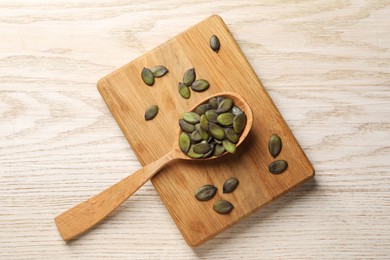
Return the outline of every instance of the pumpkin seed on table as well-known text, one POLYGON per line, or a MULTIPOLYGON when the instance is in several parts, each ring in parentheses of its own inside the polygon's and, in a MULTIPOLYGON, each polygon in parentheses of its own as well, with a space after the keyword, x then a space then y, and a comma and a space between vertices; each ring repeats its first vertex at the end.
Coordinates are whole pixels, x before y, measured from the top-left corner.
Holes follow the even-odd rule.
POLYGON ((282 143, 281 138, 276 134, 272 134, 269 140, 268 146, 270 154, 275 158, 278 156, 282 148, 282 143))
POLYGON ((238 179, 233 177, 225 181, 225 183, 223 185, 223 193, 230 193, 236 189, 239 183, 238 179))
POLYGON ((200 116, 194 112, 185 112, 183 115, 183 119, 188 123, 192 124, 196 124, 200 122, 200 116))
POLYGON ((209 200, 213 198, 217 191, 217 189, 215 186, 208 184, 201 187, 195 192, 195 196, 197 200, 201 201, 205 201, 209 200))
POLYGON ((141 73, 141 77, 145 84, 149 85, 147 86, 152 86, 154 83, 154 78, 153 74, 151 70, 147 68, 143 68, 141 73))
POLYGON ((165 75, 165 74, 169 72, 167 68, 165 66, 159 65, 157 66, 155 66, 150 69, 154 77, 161 77, 165 75))
POLYGON ((287 161, 283 160, 279 160, 272 162, 269 166, 269 171, 274 174, 278 174, 282 173, 287 169, 288 165, 287 161))
POLYGON ((158 113, 159 108, 158 107, 157 105, 150 105, 152 106, 148 107, 146 111, 145 110, 145 114, 144 117, 146 121, 153 119, 158 113))
POLYGON ((218 53, 218 52, 220 48, 220 43, 219 39, 216 35, 212 35, 210 38, 210 46, 213 51, 217 53, 218 53))
POLYGON ((216 202, 215 202, 213 206, 213 208, 217 213, 222 214, 226 214, 230 213, 233 209, 234 208, 232 204, 228 201, 224 200, 220 200, 216 202))
POLYGON ((240 114, 236 115, 233 120, 233 128, 236 133, 241 133, 245 127, 247 122, 247 118, 244 112, 240 114))
POLYGON ((178 87, 179 94, 184 98, 187 99, 189 99, 191 95, 190 88, 188 86, 181 82, 179 82, 178 87))
POLYGON ((183 83, 188 86, 192 86, 190 85, 195 81, 196 77, 196 73, 194 68, 190 68, 192 69, 189 69, 184 73, 183 78, 183 83))
POLYGON ((191 85, 191 89, 197 92, 201 92, 204 91, 209 88, 210 85, 208 81, 203 79, 198 79, 200 80, 195 80, 191 85))
POLYGON ((186 154, 187 154, 190 148, 190 137, 184 132, 183 131, 180 135, 179 140, 179 147, 182 152, 186 154))

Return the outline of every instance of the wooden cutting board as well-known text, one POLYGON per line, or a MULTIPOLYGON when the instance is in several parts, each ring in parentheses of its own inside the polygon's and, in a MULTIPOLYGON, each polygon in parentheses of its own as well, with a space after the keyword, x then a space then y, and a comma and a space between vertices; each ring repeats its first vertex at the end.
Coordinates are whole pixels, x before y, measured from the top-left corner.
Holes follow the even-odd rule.
POLYGON ((221 232, 251 213, 314 176, 314 169, 285 122, 223 21, 219 16, 214 15, 103 78, 98 83, 98 89, 142 165, 148 164, 159 158, 169 151, 176 140, 176 131, 181 114, 188 110, 201 100, 212 94, 225 91, 237 92, 246 99, 253 111, 254 120, 252 129, 248 137, 235 153, 213 161, 178 161, 165 168, 152 179, 152 183, 189 246, 197 246, 221 232), (177 86, 185 71, 193 66, 197 72, 197 79, 207 79, 210 83, 210 89, 201 93, 192 92, 190 99, 186 100, 179 95, 177 86), (268 152, 268 139, 274 132, 282 138, 283 148, 277 159, 286 159, 290 167, 283 173, 276 176, 268 171, 268 165, 275 160, 268 152), (169 73, 157 79, 152 87, 147 86, 141 79, 140 74, 143 67, 152 67, 156 65, 164 65, 169 69, 169 73), (194 192, 204 184, 214 184, 218 189, 217 195, 211 201, 199 202, 194 197, 194 192), (229 215, 220 215, 213 211, 213 203, 219 199, 229 200, 234 206, 234 210, 229 215), (241 183, 233 193, 222 194, 222 185, 229 177, 237 177, 241 183), (157 104, 160 110, 156 118, 150 121, 144 121, 144 112, 151 104, 157 104), (220 51, 216 53, 209 48, 209 38, 214 34, 219 37, 221 45, 220 51))

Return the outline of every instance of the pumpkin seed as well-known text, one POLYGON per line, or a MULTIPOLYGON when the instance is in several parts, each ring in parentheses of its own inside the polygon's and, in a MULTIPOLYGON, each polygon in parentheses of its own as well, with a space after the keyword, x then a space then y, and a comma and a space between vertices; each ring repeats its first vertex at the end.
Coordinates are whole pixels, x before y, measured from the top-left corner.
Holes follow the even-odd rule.
POLYGON ((214 149, 215 145, 213 144, 211 144, 212 148, 208 151, 210 152, 205 153, 202 158, 206 158, 211 157, 214 153, 214 149))
POLYGON ((190 133, 194 131, 195 130, 195 126, 192 124, 188 123, 182 119, 179 120, 179 125, 182 130, 188 133, 190 133))
POLYGON ((241 133, 244 129, 246 125, 247 121, 247 117, 246 117, 245 113, 241 113, 241 114, 236 115, 233 120, 233 128, 236 133, 241 133))
POLYGON ((221 144, 216 144, 214 148, 214 154, 212 155, 217 156, 218 156, 222 154, 226 151, 223 145, 221 144))
POLYGON ((222 143, 226 151, 230 153, 234 153, 236 150, 236 145, 228 140, 226 139, 222 141, 224 142, 222 143))
POLYGON ((179 137, 179 147, 181 151, 185 154, 187 154, 190 148, 190 139, 188 135, 184 132, 182 132, 179 137))
POLYGON ((200 80, 196 80, 192 83, 191 88, 193 90, 197 92, 201 92, 204 91, 209 88, 210 85, 208 81, 203 79, 198 79, 200 80))
POLYGON ((223 113, 228 111, 232 108, 233 104, 233 100, 229 98, 226 98, 220 102, 218 107, 216 111, 218 113, 223 113))
POLYGON ((225 133, 226 137, 230 142, 237 143, 239 139, 239 137, 237 133, 231 128, 225 128, 225 133))
POLYGON ((216 111, 217 110, 209 110, 205 112, 205 115, 208 121, 210 122, 217 123, 218 121, 217 122, 218 115, 216 111))
POLYGON ((281 150, 282 146, 281 138, 276 134, 272 134, 269 140, 268 146, 270 154, 275 158, 278 156, 281 150))
POLYGON ((219 115, 218 114, 217 121, 217 122, 224 126, 227 126, 232 125, 233 121, 233 118, 236 116, 232 113, 228 112, 224 113, 223 113, 219 115))
POLYGON ((272 162, 269 166, 269 171, 274 174, 278 174, 282 173, 287 169, 288 165, 287 161, 283 160, 279 160, 272 162))
POLYGON ((213 123, 209 122, 208 124, 208 128, 211 135, 211 136, 215 138, 215 139, 222 140, 225 138, 225 132, 223 128, 213 123))
POLYGON ((151 70, 147 68, 143 68, 142 72, 141 73, 141 77, 145 84, 149 85, 147 86, 152 86, 154 83, 154 78, 153 74, 151 70))
POLYGON ((165 74, 169 72, 167 68, 165 66, 159 65, 157 66, 155 66, 150 69, 154 77, 161 77, 165 75, 165 74))
POLYGON ((223 96, 218 96, 217 98, 218 106, 225 98, 223 96))
POLYGON ((212 35, 210 38, 210 46, 213 51, 217 53, 218 53, 218 52, 220 48, 220 42, 217 36, 216 35, 212 35))
POLYGON ((191 124, 196 124, 200 122, 200 116, 197 114, 193 112, 185 112, 183 115, 183 119, 187 122, 191 124))
POLYGON ((203 157, 203 154, 198 154, 193 151, 193 146, 192 144, 187 154, 190 158, 197 159, 199 159, 203 157))
POLYGON ((214 203, 213 208, 217 213, 222 214, 228 214, 234 208, 232 204, 228 201, 224 200, 220 200, 214 203))
POLYGON ((209 99, 208 103, 211 107, 213 109, 217 109, 218 107, 218 101, 216 97, 213 97, 209 99))
POLYGON ((236 189, 239 183, 238 179, 233 177, 225 181, 225 183, 223 185, 223 193, 230 193, 236 189))
POLYGON ((205 143, 198 143, 193 146, 193 151, 196 153, 203 154, 207 153, 212 149, 212 145, 205 143))
POLYGON ((199 123, 195 125, 195 129, 199 132, 199 134, 203 140, 207 140, 209 139, 209 135, 200 125, 200 123, 199 123))
POLYGON ((232 112, 235 116, 236 115, 243 113, 243 111, 239 108, 237 106, 233 106, 232 108, 232 112))
POLYGON ((188 86, 183 83, 179 82, 178 87, 179 94, 184 98, 186 99, 190 98, 191 94, 190 89, 188 86))
POLYGON ((208 131, 208 121, 205 115, 203 114, 200 118, 200 126, 206 131, 208 131))
POLYGON ((198 114, 199 115, 205 114, 205 112, 211 109, 211 105, 207 103, 205 104, 201 104, 203 105, 198 106, 194 112, 198 114))
POLYGON ((184 73, 183 78, 183 83, 188 86, 189 86, 195 81, 196 77, 196 73, 194 68, 192 68, 188 70, 184 73))
POLYGON ((146 121, 153 119, 158 113, 159 108, 158 107, 157 105, 150 105, 152 106, 148 107, 146 111, 145 110, 145 114, 144 117, 146 121))
POLYGON ((201 187, 196 191, 195 196, 197 200, 201 201, 205 201, 209 200, 213 198, 217 191, 217 189, 215 186, 208 184, 201 187))
POLYGON ((201 135, 200 135, 198 130, 194 130, 191 134, 190 137, 191 141, 193 141, 195 143, 201 141, 202 139, 201 135))

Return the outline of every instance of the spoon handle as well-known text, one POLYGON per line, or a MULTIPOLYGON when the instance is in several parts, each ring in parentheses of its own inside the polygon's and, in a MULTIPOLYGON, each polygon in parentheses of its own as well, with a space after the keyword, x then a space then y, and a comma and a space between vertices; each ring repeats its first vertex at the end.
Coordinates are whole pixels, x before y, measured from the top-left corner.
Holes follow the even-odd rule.
POLYGON ((105 218, 118 207, 136 191, 141 187, 159 171, 163 167, 170 162, 178 158, 177 151, 174 149, 159 159, 145 166, 117 183, 91 198, 62 213, 55 218, 56 225, 64 241, 67 241, 73 239, 90 229, 105 218))

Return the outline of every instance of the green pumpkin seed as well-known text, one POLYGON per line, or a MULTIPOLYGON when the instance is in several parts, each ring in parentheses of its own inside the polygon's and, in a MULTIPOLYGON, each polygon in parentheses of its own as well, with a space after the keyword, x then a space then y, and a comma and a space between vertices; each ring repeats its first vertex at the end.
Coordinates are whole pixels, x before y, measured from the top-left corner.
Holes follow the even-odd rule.
POLYGON ((233 120, 233 128, 236 133, 241 133, 244 129, 246 125, 247 121, 247 118, 245 114, 246 113, 242 113, 235 116, 233 120))
POLYGON ((228 201, 224 200, 220 200, 214 203, 213 208, 217 213, 222 214, 228 214, 234 208, 232 204, 228 201))
POLYGON ((141 73, 141 77, 145 84, 149 85, 147 86, 152 86, 154 83, 154 78, 153 74, 151 70, 147 68, 143 68, 142 72, 141 73))
POLYGON ((203 154, 207 153, 212 149, 212 145, 205 143, 198 143, 193 146, 193 151, 196 153, 203 154))
POLYGON ((234 152, 235 154, 236 149, 236 145, 228 140, 227 139, 223 140, 223 143, 222 143, 226 151, 233 154, 234 152))
POLYGON ((269 140, 268 146, 270 154, 275 158, 278 156, 282 148, 282 143, 281 138, 276 134, 272 134, 269 140))
POLYGON ((216 112, 220 114, 221 113, 227 112, 228 111, 232 108, 233 104, 233 100, 229 98, 226 98, 220 102, 218 107, 216 111, 216 112))
POLYGON ((179 82, 178 87, 179 94, 184 98, 187 99, 189 99, 191 95, 190 88, 186 85, 183 83, 179 82))
POLYGON ((216 97, 213 97, 209 99, 208 103, 211 107, 213 109, 217 109, 218 107, 218 101, 216 97))
POLYGON ((230 142, 237 143, 239 139, 239 137, 237 133, 231 128, 225 128, 225 133, 226 137, 230 142))
POLYGON ((217 122, 218 115, 216 111, 217 110, 209 110, 205 112, 205 115, 208 121, 210 122, 217 123, 218 121, 217 122))
POLYGON ((210 135, 216 139, 221 140, 223 140, 225 137, 225 132, 223 128, 213 123, 209 122, 208 125, 209 133, 212 134, 210 135))
POLYGON ((220 42, 217 36, 216 35, 212 35, 210 38, 210 46, 213 51, 217 53, 218 53, 218 52, 220 48, 220 42))
POLYGON ((287 169, 288 165, 287 161, 283 160, 279 160, 272 162, 269 166, 269 171, 274 174, 278 174, 282 173, 287 169))
POLYGON ((204 129, 202 130, 208 131, 208 123, 209 123, 205 115, 203 114, 200 118, 200 126, 204 129))
POLYGON ((199 80, 194 81, 191 86, 191 89, 197 92, 201 92, 204 91, 209 88, 210 85, 208 81, 203 79, 199 79, 199 80))
POLYGON ((209 135, 200 125, 200 123, 199 123, 195 125, 195 129, 199 132, 199 134, 203 140, 207 140, 209 139, 209 135))
POLYGON ((201 135, 200 135, 198 130, 195 130, 191 133, 190 138, 193 143, 195 143, 201 141, 202 139, 201 135))
POLYGON ((207 104, 203 104, 199 106, 198 106, 194 112, 198 114, 199 115, 205 114, 205 112, 211 109, 211 108, 210 104, 206 103, 207 104))
POLYGON ((192 124, 188 123, 182 119, 179 120, 179 125, 182 130, 188 133, 190 133, 194 131, 195 130, 195 126, 192 124))
POLYGON ((232 113, 228 112, 224 113, 223 113, 219 115, 218 114, 217 121, 217 122, 224 126, 228 126, 232 125, 233 121, 233 118, 236 116, 232 113))
POLYGON ((182 132, 179 137, 179 147, 181 151, 185 154, 187 154, 190 148, 190 139, 188 135, 184 132, 182 132))
POLYGON ((217 156, 218 156, 222 154, 226 151, 223 145, 221 144, 216 144, 214 148, 214 154, 212 155, 217 156))
POLYGON ((239 108, 237 106, 233 106, 232 108, 232 112, 235 116, 236 115, 243 113, 243 111, 239 108))
POLYGON ((206 158, 211 157, 214 153, 214 149, 215 145, 213 144, 211 144, 212 148, 206 153, 204 154, 202 158, 206 158))
POLYGON ((187 112, 183 113, 183 119, 188 123, 192 124, 196 124, 200 122, 200 116, 197 114, 193 112, 187 112))
POLYGON ((188 86, 189 86, 195 81, 196 77, 196 73, 194 68, 192 68, 188 70, 184 73, 183 79, 183 83, 188 86))
POLYGON ((218 107, 219 105, 225 98, 222 96, 219 96, 217 97, 218 107))
POLYGON ((217 189, 215 186, 208 184, 201 187, 197 190, 195 194, 195 198, 200 201, 205 201, 209 200, 213 198, 217 191, 217 189))
POLYGON ((158 113, 159 108, 158 107, 157 105, 151 105, 146 111, 144 117, 146 121, 153 119, 158 113))
POLYGON ((193 146, 192 144, 187 154, 190 158, 197 159, 199 159, 203 157, 203 154, 198 154, 193 151, 193 146))
POLYGON ((169 72, 167 68, 165 66, 159 65, 157 66, 155 66, 150 69, 154 77, 161 77, 165 75, 165 74, 169 72))
POLYGON ((233 177, 225 181, 225 183, 223 185, 223 193, 230 193, 236 189, 239 183, 238 179, 233 177))

